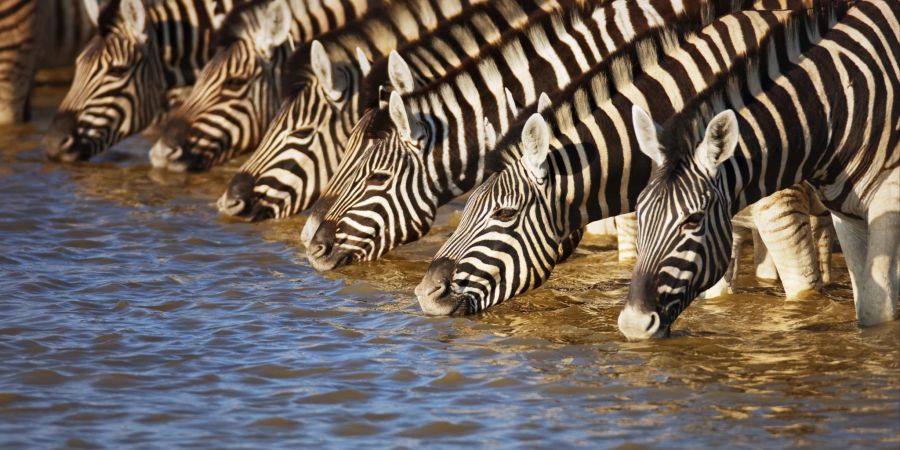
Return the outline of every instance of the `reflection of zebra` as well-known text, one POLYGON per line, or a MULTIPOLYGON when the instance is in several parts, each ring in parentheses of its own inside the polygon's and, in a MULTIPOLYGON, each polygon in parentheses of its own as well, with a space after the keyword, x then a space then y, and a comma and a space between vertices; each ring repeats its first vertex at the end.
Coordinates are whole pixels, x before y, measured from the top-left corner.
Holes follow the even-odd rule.
POLYGON ((74 56, 93 31, 81 0, 5 0, 0 5, 0 86, 0 125, 30 120, 30 97, 36 69, 57 67, 72 63, 74 56))
MULTIPOLYGON (((48 158, 68 161, 91 158, 126 137, 144 129, 167 108, 167 91, 191 85, 197 73, 209 56, 213 25, 219 21, 223 10, 230 10, 234 2, 230 0, 157 0, 144 3, 140 0, 109 0, 100 13, 92 15, 100 33, 90 41, 77 59, 74 80, 54 119, 45 141, 48 158)), ((96 0, 86 0, 90 11, 97 11, 96 0)))
POLYGON ((672 10, 686 4, 693 10, 684 13, 692 24, 709 5, 702 2, 671 2, 667 0, 636 2, 621 0, 594 8, 570 9, 528 26, 525 31, 510 37, 426 88, 401 97, 397 92, 392 93, 388 107, 376 113, 369 126, 360 132, 365 136, 365 145, 352 157, 345 158, 304 228, 301 239, 309 239, 308 258, 316 269, 326 270, 355 261, 376 259, 397 245, 416 240, 428 231, 439 206, 471 188, 483 175, 482 159, 494 127, 505 133, 514 116, 509 98, 522 105, 535 104, 541 92, 559 89, 635 37, 675 19, 683 10, 672 10))
POLYGON ((653 159, 660 169, 638 199, 638 260, 626 305, 619 317, 619 328, 630 340, 666 335, 675 319, 700 292, 725 273, 731 248, 731 217, 749 203, 801 181, 810 183, 833 214, 837 233, 851 276, 859 324, 872 325, 896 318, 900 265, 900 136, 900 104, 896 97, 900 84, 897 25, 900 20, 900 2, 876 0, 855 1, 848 14, 827 34, 802 27, 781 49, 790 62, 781 62, 776 71, 765 57, 749 62, 736 76, 719 78, 714 87, 696 98, 659 133, 651 118, 639 110, 634 111, 635 129, 641 150, 653 159))
MULTIPOLYGON (((321 90, 309 90, 307 94, 292 97, 267 132, 264 142, 241 168, 217 204, 223 214, 243 216, 252 219, 281 218, 296 214, 310 206, 332 175, 343 154, 350 131, 371 104, 380 85, 388 83, 388 57, 372 62, 369 72, 361 82, 356 76, 346 76, 351 81, 344 84, 340 102, 330 101, 321 90)), ((506 30, 519 28, 529 21, 529 15, 539 7, 550 8, 557 2, 501 0, 471 7, 422 38, 397 49, 397 54, 409 61, 410 74, 401 74, 412 79, 412 86, 399 86, 403 89, 424 85, 429 80, 438 78, 470 57, 477 55, 481 48, 498 40, 506 30)), ((330 56, 331 65, 350 71, 355 70, 345 58, 351 57, 340 48, 341 54, 330 56)))
POLYGON ((650 163, 634 149, 629 119, 632 103, 647 105, 658 115, 671 115, 719 73, 730 71, 730 63, 743 53, 777 41, 784 27, 780 24, 794 16, 787 12, 746 12, 724 16, 695 35, 669 32, 638 42, 636 56, 630 53, 597 66, 568 89, 555 95, 550 110, 518 121, 496 148, 494 159, 501 161, 501 169, 472 193, 456 231, 437 254, 416 292, 422 309, 429 314, 461 314, 477 312, 542 284, 567 253, 562 248, 569 234, 595 220, 632 211, 635 199, 650 176, 650 163), (642 66, 644 73, 633 77, 633 69, 642 66), (655 51, 656 42, 663 42, 662 50, 655 51))
POLYGON ((365 12, 370 4, 363 0, 263 0, 243 5, 229 12, 217 33, 215 53, 204 68, 184 102, 170 114, 161 137, 150 152, 150 159, 154 166, 177 170, 202 170, 257 147, 263 133, 280 105, 282 70, 294 45, 303 44, 332 29, 340 27, 365 12))

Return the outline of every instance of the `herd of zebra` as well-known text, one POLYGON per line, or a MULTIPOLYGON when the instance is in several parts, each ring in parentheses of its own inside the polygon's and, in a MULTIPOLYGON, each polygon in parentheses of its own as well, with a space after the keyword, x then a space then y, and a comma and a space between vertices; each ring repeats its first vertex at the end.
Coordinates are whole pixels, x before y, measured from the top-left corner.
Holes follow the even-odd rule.
MULTIPOLYGON (((160 132, 148 155, 154 169, 204 171, 242 154, 251 153, 216 204, 221 214, 253 220, 278 219, 310 211, 301 235, 311 266, 321 271, 376 258, 428 234, 439 207, 469 192, 458 228, 439 250, 415 292, 423 312, 433 315, 474 314, 541 285, 578 245, 589 223, 616 217, 621 258, 635 257, 633 278, 617 326, 631 340, 666 336, 677 317, 696 298, 721 293, 737 271, 741 243, 752 235, 759 273, 780 278, 789 297, 829 281, 832 235, 837 236, 849 269, 858 321, 863 327, 896 319, 900 287, 900 150, 900 0, 104 0, 85 0, 78 8, 97 30, 76 58, 74 81, 44 139, 48 159, 67 162, 92 158, 129 136, 153 128, 160 132)), ((10 14, 0 11, 0 29, 11 27, 10 14)), ((12 0, 5 3, 33 4, 55 0, 12 0)))

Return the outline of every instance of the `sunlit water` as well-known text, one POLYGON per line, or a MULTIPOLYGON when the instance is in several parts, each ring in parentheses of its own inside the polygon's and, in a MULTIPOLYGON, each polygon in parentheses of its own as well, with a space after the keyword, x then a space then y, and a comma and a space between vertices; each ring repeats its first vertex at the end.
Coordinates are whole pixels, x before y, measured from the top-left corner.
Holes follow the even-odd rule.
POLYGON ((448 207, 433 233, 422 242, 401 249, 384 261, 320 275, 307 266, 297 239, 304 217, 259 225, 221 220, 213 206, 237 163, 208 174, 184 176, 150 171, 146 158, 147 140, 134 139, 100 162, 66 166, 44 163, 38 141, 53 108, 44 104, 35 125, 1 130, 0 146, 0 448, 150 448, 195 447, 299 448, 444 447, 605 447, 626 444, 670 446, 897 448, 900 444, 900 322, 864 331, 856 327, 847 276, 840 261, 837 282, 820 295, 785 303, 779 287, 742 277, 740 294, 693 305, 678 322, 671 340, 627 344, 614 328, 627 286, 630 268, 617 263, 610 241, 588 240, 571 262, 560 266, 549 285, 476 317, 450 319, 421 316, 412 294, 432 255, 459 219, 448 207))

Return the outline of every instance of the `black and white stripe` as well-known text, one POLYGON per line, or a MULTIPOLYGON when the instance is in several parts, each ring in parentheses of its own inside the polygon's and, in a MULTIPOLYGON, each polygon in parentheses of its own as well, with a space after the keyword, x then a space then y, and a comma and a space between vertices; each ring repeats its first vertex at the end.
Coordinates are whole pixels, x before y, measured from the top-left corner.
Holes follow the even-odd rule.
MULTIPOLYGON (((87 45, 76 61, 75 75, 71 88, 62 103, 44 142, 48 158, 66 161, 87 159, 102 152, 126 137, 143 130, 165 111, 168 101, 167 92, 193 84, 197 74, 209 57, 214 25, 221 21, 221 11, 230 9, 242 0, 109 0, 94 18, 99 32, 87 45)), ((98 11, 95 4, 89 10, 98 11)))
POLYGON ((619 318, 620 329, 630 340, 666 335, 675 319, 701 291, 725 272, 731 243, 731 217, 750 202, 802 181, 810 182, 832 213, 850 273, 859 324, 868 326, 896 318, 900 267, 900 110, 896 97, 900 84, 900 63, 896 49, 900 47, 900 2, 865 0, 854 3, 849 12, 827 33, 803 27, 783 48, 777 66, 767 59, 751 60, 741 74, 721 79, 669 121, 660 134, 646 113, 634 111, 640 148, 661 167, 640 196, 637 205, 639 222, 638 259, 627 303, 619 318))
MULTIPOLYGON (((366 43, 363 37, 349 31, 332 39, 321 39, 327 58, 319 57, 321 72, 338 72, 330 87, 323 84, 313 68, 301 69, 291 75, 297 88, 287 98, 277 117, 269 128, 262 143, 233 179, 228 189, 218 203, 221 212, 255 220, 286 217, 308 208, 324 188, 340 162, 351 130, 377 97, 377 85, 388 84, 387 55, 397 44, 414 39, 413 35, 395 35, 402 30, 396 23, 408 14, 408 9, 401 2, 388 11, 373 15, 371 22, 384 22, 395 25, 361 25, 353 29, 368 28, 379 31, 368 35, 369 41, 379 38, 380 42, 366 43)), ((444 9, 439 15, 445 17, 440 27, 431 29, 432 24, 426 24, 418 39, 396 48, 396 52, 414 61, 409 67, 417 85, 445 73, 470 56, 478 54, 480 48, 499 39, 503 29, 520 27, 539 6, 549 7, 556 3, 543 0, 525 1, 501 0, 470 6, 460 3, 457 10, 444 9)), ((306 59, 292 58, 306 64, 316 54, 306 54, 306 59)), ((415 8, 425 8, 427 3, 415 8)))
POLYGON ((324 270, 355 261, 376 259, 398 245, 416 240, 428 231, 438 207, 471 188, 484 178, 483 159, 492 129, 504 133, 516 117, 510 100, 519 105, 533 105, 541 92, 552 92, 563 87, 626 43, 681 16, 685 22, 699 23, 712 10, 716 12, 733 10, 732 2, 687 2, 660 0, 641 2, 618 0, 598 6, 571 8, 529 25, 524 31, 508 37, 478 57, 428 87, 404 96, 393 92, 388 108, 378 111, 367 129, 359 131, 366 137, 365 146, 343 160, 327 191, 315 206, 300 239, 309 238, 308 257, 314 267, 324 270))
POLYGON ((189 95, 180 106, 171 113, 161 136, 149 154, 153 166, 177 171, 192 170, 205 170, 234 156, 254 149, 280 106, 282 93, 281 85, 283 69, 294 46, 303 44, 324 33, 341 27, 365 13, 374 3, 367 0, 257 0, 230 11, 217 33, 215 53, 200 74, 189 95))
POLYGON ((782 23, 791 17, 791 13, 745 11, 722 17, 695 34, 685 34, 671 28, 639 41, 619 55, 594 68, 566 90, 555 94, 547 111, 518 119, 490 157, 499 170, 471 194, 458 229, 438 252, 417 292, 422 309, 431 314, 473 314, 546 282, 556 264, 565 258, 571 235, 593 221, 633 211, 634 200, 650 175, 649 161, 633 149, 630 116, 632 103, 647 105, 658 115, 671 115, 719 73, 728 71, 736 57, 758 48, 759 42, 776 39, 782 23))

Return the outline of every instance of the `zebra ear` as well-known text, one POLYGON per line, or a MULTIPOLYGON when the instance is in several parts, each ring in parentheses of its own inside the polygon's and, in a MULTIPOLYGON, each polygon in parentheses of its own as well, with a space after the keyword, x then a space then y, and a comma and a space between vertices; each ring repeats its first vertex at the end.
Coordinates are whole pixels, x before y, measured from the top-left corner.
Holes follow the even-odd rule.
POLYGON ((551 101, 549 97, 546 92, 542 92, 539 97, 537 108, 537 112, 542 112, 551 106, 551 101))
POLYGON ((120 7, 120 15, 132 36, 140 43, 145 42, 148 36, 146 32, 146 10, 141 0, 122 0, 120 7))
POLYGON ((311 64, 314 74, 325 90, 333 98, 340 98, 342 88, 336 82, 333 75, 333 67, 330 58, 323 45, 319 40, 314 40, 311 45, 311 64))
POLYGON ((496 147, 497 139, 497 135, 495 130, 492 124, 487 117, 484 117, 485 148, 485 151, 490 151, 496 147))
POLYGON ((393 91, 390 96, 389 109, 390 116, 401 137, 408 140, 417 140, 421 136, 420 129, 410 122, 405 105, 401 96, 397 91, 393 91))
POLYGON ((547 171, 546 162, 549 154, 550 138, 550 130, 545 120, 541 114, 535 112, 526 122, 522 132, 522 143, 524 148, 523 161, 526 167, 538 180, 542 180, 546 177, 547 171))
POLYGON ((632 109, 632 119, 635 132, 640 150, 653 161, 654 165, 658 167, 663 165, 665 161, 658 138, 658 127, 647 112, 635 104, 632 109))
POLYGON ((406 94, 414 90, 415 85, 411 71, 408 65, 399 53, 394 50, 389 54, 388 61, 388 73, 390 81, 394 88, 401 94, 406 94))
POLYGON ((504 88, 508 107, 513 117, 517 117, 519 112, 514 98, 511 92, 508 88, 504 88))
POLYGON ((710 174, 714 174, 721 164, 732 157, 738 144, 740 131, 736 114, 730 109, 715 115, 708 125, 702 143, 698 147, 694 158, 705 167, 710 174))
POLYGON ((371 71, 371 64, 368 58, 362 50, 358 47, 355 48, 355 53, 357 60, 359 66, 363 77, 367 76, 371 71))
POLYGON ((256 31, 254 38, 255 45, 258 51, 268 57, 270 57, 273 50, 287 41, 290 37, 292 18, 290 10, 285 2, 281 1, 275 1, 270 4, 263 14, 262 25, 256 31))
POLYGON ((83 0, 83 8, 91 24, 95 27, 98 25, 99 9, 98 0, 83 0))

